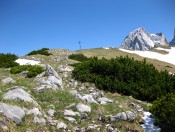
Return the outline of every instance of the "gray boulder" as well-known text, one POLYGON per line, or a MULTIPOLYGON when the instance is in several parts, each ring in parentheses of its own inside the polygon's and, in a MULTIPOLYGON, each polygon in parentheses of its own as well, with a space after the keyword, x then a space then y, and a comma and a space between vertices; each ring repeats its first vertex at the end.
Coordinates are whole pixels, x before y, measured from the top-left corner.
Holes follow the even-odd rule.
POLYGON ((122 113, 118 113, 115 117, 116 119, 121 120, 127 120, 127 116, 125 112, 120 112, 122 113))
MULTIPOLYGON (((47 86, 49 87, 43 87, 46 88, 50 88, 49 86, 54 89, 62 88, 62 80, 61 78, 57 73, 50 65, 46 65, 46 69, 45 72, 42 73, 35 78, 35 82, 36 81, 41 84, 44 85, 49 85, 47 86)), ((43 88, 40 88, 40 91, 42 89, 43 91, 43 88)), ((37 88, 38 89, 39 91, 39 88, 37 88)))
POLYGON ((111 124, 107 124, 106 127, 107 132, 118 132, 117 128, 112 127, 111 124))
POLYGON ((90 106, 79 103, 79 105, 78 103, 76 107, 79 112, 91 112, 91 107, 90 106))
POLYGON ((126 111, 127 119, 127 120, 131 122, 135 120, 136 116, 133 112, 129 111, 126 111))
POLYGON ((67 125, 63 122, 59 122, 57 125, 57 129, 66 129, 67 127, 67 125))
POLYGON ((131 105, 136 111, 141 112, 143 111, 143 108, 139 105, 132 102, 128 105, 131 105))
POLYGON ((50 109, 46 112, 50 115, 49 116, 53 117, 55 113, 55 110, 54 109, 50 109))
POLYGON ((10 77, 9 77, 2 79, 2 83, 5 84, 12 83, 16 83, 16 81, 10 77))
POLYGON ((83 100, 90 103, 96 103, 97 105, 97 101, 95 100, 94 99, 92 95, 85 95, 82 97, 82 101, 83 100))
POLYGON ((62 113, 66 116, 80 116, 80 113, 79 112, 75 112, 71 110, 66 110, 68 109, 64 110, 64 113, 62 113))
POLYGON ((60 78, 57 73, 50 65, 46 65, 45 76, 55 76, 56 78, 60 78))
POLYGON ((72 123, 76 123, 76 120, 72 117, 64 117, 65 119, 72 123))
POLYGON ((52 86, 57 87, 62 87, 62 79, 60 78, 55 77, 57 76, 48 76, 48 81, 50 82, 52 86))
POLYGON ((109 99, 105 97, 101 97, 103 98, 98 98, 98 100, 100 103, 101 104, 113 103, 113 100, 109 99))
POLYGON ((46 120, 44 118, 40 118, 35 116, 33 120, 31 121, 34 123, 38 123, 44 125, 46 124, 46 120))
POLYGON ((37 102, 33 100, 30 94, 29 94, 20 87, 18 86, 16 86, 12 88, 6 93, 5 94, 3 98, 3 99, 7 100, 22 101, 26 102, 30 102, 37 105, 37 102))
POLYGON ((104 97, 104 93, 102 91, 98 91, 100 92, 95 92, 90 94, 92 95, 94 99, 98 99, 99 98, 104 97))
POLYGON ((49 85, 41 85, 41 86, 34 88, 33 89, 37 92, 42 92, 46 89, 55 89, 51 87, 53 86, 49 85))
POLYGON ((58 67, 58 72, 62 73, 63 72, 71 72, 73 69, 73 67, 69 66, 64 65, 66 66, 64 66, 62 65, 58 67))
POLYGON ((47 120, 49 125, 55 126, 60 122, 57 120, 55 120, 50 117, 48 117, 47 120))
POLYGON ((25 110, 27 115, 31 114, 36 115, 42 115, 42 114, 39 109, 35 107, 35 108, 29 110, 27 109, 25 110))
POLYGON ((78 93, 78 91, 76 90, 69 90, 69 93, 73 95, 79 94, 78 93))
POLYGON ((8 127, 6 121, 1 119, 0 120, 0 128, 3 128, 1 129, 0 130, 4 130, 2 131, 4 132, 8 131, 8 127))
POLYGON ((112 116, 110 118, 111 121, 122 120, 131 122, 135 120, 136 116, 133 112, 129 111, 125 111, 127 112, 123 112, 116 114, 118 115, 112 116))
POLYGON ((23 109, 19 107, 11 105, 9 105, 5 103, 0 103, 0 113, 4 115, 5 116, 18 124, 21 123, 22 119, 25 115, 25 113, 23 109))

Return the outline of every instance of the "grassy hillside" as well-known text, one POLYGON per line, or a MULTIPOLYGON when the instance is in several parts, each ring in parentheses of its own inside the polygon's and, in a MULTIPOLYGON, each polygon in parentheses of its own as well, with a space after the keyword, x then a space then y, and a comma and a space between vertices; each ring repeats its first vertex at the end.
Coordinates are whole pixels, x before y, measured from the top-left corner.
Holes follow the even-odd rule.
MULTIPOLYGON (((32 123, 34 116, 33 114, 27 115, 22 120, 21 124, 16 124, 10 120, 7 120, 6 117, 0 114, 0 121, 5 123, 5 127, 7 125, 8 131, 19 132, 19 131, 23 132, 30 131, 48 131, 46 132, 55 131, 64 131, 57 129, 57 125, 51 125, 48 119, 63 121, 69 127, 65 131, 77 129, 79 128, 86 129, 90 126, 98 126, 93 131, 97 131, 97 128, 103 132, 107 132, 106 124, 110 124, 113 128, 117 128, 121 132, 131 131, 136 132, 144 131, 143 130, 140 125, 140 122, 143 122, 141 118, 142 113, 137 111, 131 104, 132 103, 139 105, 144 110, 148 110, 150 105, 149 103, 140 101, 128 96, 123 96, 119 94, 115 93, 113 94, 109 92, 104 92, 104 97, 108 98, 114 101, 113 103, 109 103, 105 105, 91 103, 81 100, 77 100, 76 97, 69 93, 70 90, 76 90, 82 95, 90 94, 89 89, 93 87, 94 88, 93 92, 100 92, 93 84, 89 83, 82 83, 73 79, 70 72, 66 72, 60 73, 58 71, 58 67, 62 65, 67 65, 76 61, 68 59, 68 56, 74 52, 70 52, 72 51, 61 49, 54 49, 49 51, 52 55, 48 56, 40 55, 34 55, 19 57, 34 60, 39 60, 43 64, 48 64, 52 66, 62 79, 63 83, 63 90, 49 90, 49 89, 39 93, 33 89, 41 85, 35 82, 35 78, 27 78, 22 74, 11 74, 9 69, 4 68, 0 68, 0 81, 6 77, 10 77, 14 79, 17 83, 2 84, 4 83, 0 82, 0 97, 1 103, 6 103, 12 105, 16 105, 22 108, 24 107, 28 109, 33 109, 31 108, 38 107, 40 111, 44 115, 40 116, 46 120, 46 124, 44 125, 37 123, 32 123), (33 99, 40 105, 36 106, 34 104, 16 101, 8 100, 4 100, 3 98, 5 94, 8 90, 15 86, 19 86, 23 88, 26 92, 30 94, 33 99), (87 113, 87 119, 81 120, 79 116, 74 117, 78 123, 72 123, 66 120, 65 119, 63 114, 65 109, 74 110, 72 111, 77 111, 76 106, 66 107, 73 103, 77 104, 81 103, 85 104, 91 107, 91 112, 87 113), (107 119, 109 115, 115 115, 120 112, 124 112, 128 110, 133 111, 136 115, 136 119, 132 122, 126 121, 119 121, 111 122, 107 119), (54 108, 55 113, 53 117, 49 117, 48 112, 47 112, 50 108, 54 108), (99 117, 104 117, 105 119, 100 122, 99 117), (46 115, 50 118, 46 118, 45 114, 46 115), (77 85, 72 85, 75 83, 77 85)), ((103 57, 101 49, 92 49, 92 53, 91 56, 99 50, 98 56, 103 57)), ((113 49, 116 54, 119 54, 118 50, 113 49)), ((4 130, 0 124, 0 131, 4 130)))
MULTIPOLYGON (((140 60, 141 62, 144 58, 138 55, 124 52, 117 49, 118 48, 111 49, 95 48, 94 49, 90 49, 80 50, 76 52, 81 53, 88 57, 98 56, 96 57, 101 58, 103 57, 108 59, 113 58, 117 56, 117 57, 122 56, 126 56, 128 55, 130 57, 134 57, 135 60, 140 60)), ((158 70, 165 70, 165 69, 170 72, 173 73, 175 73, 175 65, 170 64, 168 63, 153 59, 146 58, 146 59, 148 63, 152 63, 158 70)))

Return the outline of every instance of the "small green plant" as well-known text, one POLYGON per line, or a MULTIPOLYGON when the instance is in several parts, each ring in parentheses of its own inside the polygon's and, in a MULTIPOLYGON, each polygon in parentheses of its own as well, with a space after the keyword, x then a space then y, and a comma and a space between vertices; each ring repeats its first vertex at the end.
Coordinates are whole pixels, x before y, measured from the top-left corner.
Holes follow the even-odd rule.
POLYGON ((69 57, 67 58, 71 59, 76 60, 81 62, 86 61, 89 59, 84 55, 80 53, 77 54, 73 54, 69 55, 69 57))
POLYGON ((39 54, 48 56, 51 55, 53 55, 48 52, 49 48, 43 48, 39 50, 34 50, 27 54, 28 55, 34 55, 39 54))
POLYGON ((6 54, 0 53, 0 68, 6 68, 13 67, 19 65, 18 63, 14 62, 17 58, 18 60, 18 57, 14 54, 9 54, 11 53, 6 54))
POLYGON ((24 65, 20 66, 16 66, 12 68, 11 68, 10 72, 13 74, 17 74, 22 72, 23 71, 29 71, 27 73, 27 77, 31 78, 34 77, 39 74, 43 72, 44 70, 42 67, 38 66, 27 65, 24 65))

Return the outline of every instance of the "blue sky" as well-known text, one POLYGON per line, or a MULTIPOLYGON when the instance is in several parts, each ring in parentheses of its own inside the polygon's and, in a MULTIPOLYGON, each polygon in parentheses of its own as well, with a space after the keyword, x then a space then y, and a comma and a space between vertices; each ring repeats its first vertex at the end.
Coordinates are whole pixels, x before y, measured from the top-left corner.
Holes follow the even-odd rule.
POLYGON ((51 49, 56 48, 64 48, 72 50, 79 50, 78 40, 84 42, 81 44, 83 49, 89 48, 111 46, 119 47, 119 46, 127 35, 133 30, 140 27, 144 27, 149 33, 155 33, 162 32, 170 42, 173 36, 173 31, 175 27, 175 7, 174 9, 175 1, 173 0, 0 0, 0 53, 14 53, 20 56, 24 55, 31 51, 46 47, 51 49))

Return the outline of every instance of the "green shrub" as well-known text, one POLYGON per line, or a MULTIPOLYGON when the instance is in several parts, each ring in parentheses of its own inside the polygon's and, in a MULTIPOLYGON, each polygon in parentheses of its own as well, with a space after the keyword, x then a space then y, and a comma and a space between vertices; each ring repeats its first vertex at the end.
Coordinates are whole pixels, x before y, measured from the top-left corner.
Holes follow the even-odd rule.
POLYGON ((47 51, 50 49, 46 48, 43 48, 39 50, 34 50, 27 54, 28 55, 34 55, 39 54, 48 56, 53 54, 51 54, 47 51))
POLYGON ((81 62, 89 60, 88 59, 88 58, 82 54, 80 53, 76 54, 72 54, 68 56, 70 57, 67 58, 71 59, 76 60, 81 62))
POLYGON ((141 61, 133 60, 135 59, 127 57, 118 57, 114 59, 108 60, 104 58, 102 59, 98 59, 97 57, 91 58, 87 61, 82 62, 76 65, 74 65, 75 67, 73 72, 73 76, 78 80, 84 82, 88 82, 95 83, 96 86, 100 89, 101 89, 112 92, 117 92, 126 95, 131 95, 135 98, 151 102, 170 92, 174 91, 175 85, 175 80, 172 75, 169 75, 167 71, 163 71, 159 72, 153 65, 146 62, 146 60, 141 61))
POLYGON ((43 68, 39 66, 27 65, 23 65, 21 66, 16 66, 12 68, 11 68, 10 72, 13 74, 17 74, 22 72, 23 71, 29 71, 27 73, 27 77, 31 78, 36 76, 44 71, 44 69, 43 68))
POLYGON ((0 53, 0 68, 6 68, 13 67, 19 65, 18 63, 14 62, 17 58, 18 60, 18 57, 14 54, 9 54, 11 53, 6 54, 0 53))
POLYGON ((156 120, 156 122, 161 128, 163 132, 171 132, 169 131, 174 132, 175 130, 175 95, 173 93, 169 93, 171 94, 168 94, 160 99, 157 100, 153 102, 153 104, 151 108, 151 111, 156 120))

